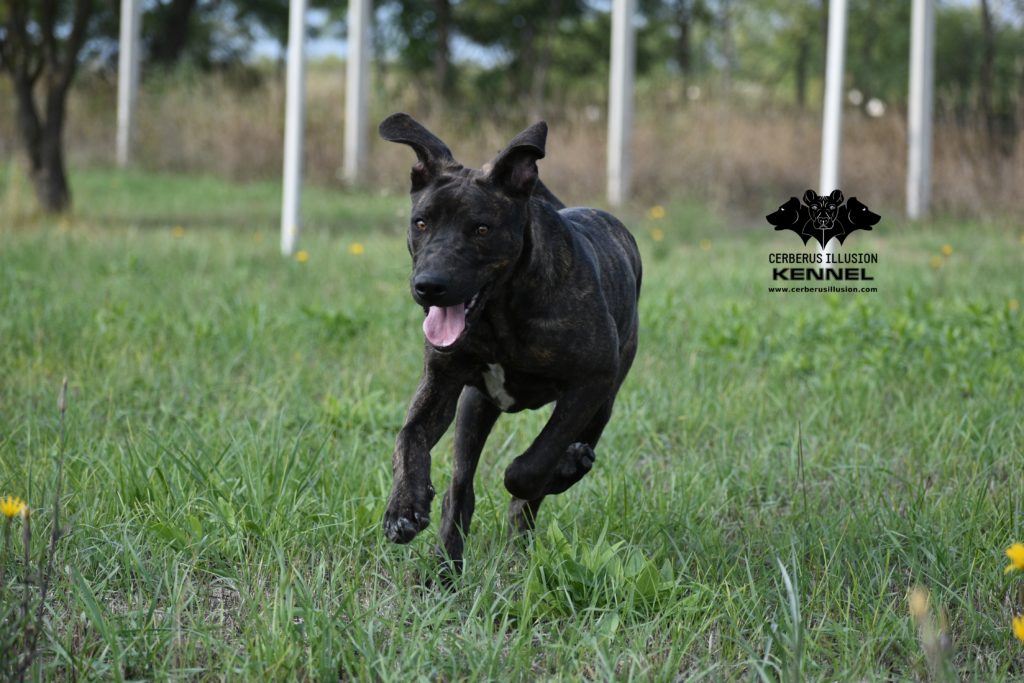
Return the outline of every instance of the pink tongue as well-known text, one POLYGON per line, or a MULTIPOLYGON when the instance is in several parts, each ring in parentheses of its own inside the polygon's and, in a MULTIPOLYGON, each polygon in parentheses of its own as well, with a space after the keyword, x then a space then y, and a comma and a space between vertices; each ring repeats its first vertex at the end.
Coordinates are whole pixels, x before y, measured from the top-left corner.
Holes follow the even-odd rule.
POLYGON ((449 307, 439 307, 431 306, 423 325, 424 334, 430 343, 438 347, 446 347, 454 343, 465 328, 465 303, 449 307))

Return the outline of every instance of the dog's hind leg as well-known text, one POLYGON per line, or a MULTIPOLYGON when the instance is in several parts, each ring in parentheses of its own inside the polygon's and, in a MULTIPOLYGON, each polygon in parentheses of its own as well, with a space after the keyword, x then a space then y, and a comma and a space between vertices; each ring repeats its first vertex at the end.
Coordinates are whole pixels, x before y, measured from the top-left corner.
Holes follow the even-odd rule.
POLYGON ((469 532, 475 505, 475 497, 473 480, 479 459, 486 440, 500 412, 479 390, 467 386, 462 392, 457 412, 454 445, 453 475, 450 485, 443 498, 440 530, 442 562, 457 573, 462 572, 464 539, 469 532))

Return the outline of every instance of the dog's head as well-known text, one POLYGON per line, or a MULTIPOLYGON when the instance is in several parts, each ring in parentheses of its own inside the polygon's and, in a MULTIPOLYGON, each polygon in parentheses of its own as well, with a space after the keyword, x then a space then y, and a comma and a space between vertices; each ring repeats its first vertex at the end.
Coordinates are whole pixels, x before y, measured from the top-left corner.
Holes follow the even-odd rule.
POLYGON ((817 230, 829 232, 833 227, 844 198, 842 192, 837 189, 827 196, 820 196, 812 190, 807 190, 804 195, 804 202, 808 207, 813 226, 817 230))
POLYGON ((862 229, 869 229, 880 221, 881 216, 869 210, 869 208, 855 197, 850 197, 847 202, 848 215, 850 224, 860 227, 862 229))
POLYGON ((796 226, 800 221, 802 213, 806 219, 806 210, 801 211, 802 207, 799 200, 795 197, 791 197, 774 212, 765 217, 771 225, 776 226, 776 230, 782 230, 796 226))
POLYGON ((437 349, 448 349, 456 345, 483 308, 492 289, 505 280, 515 266, 523 250, 530 198, 538 179, 537 160, 544 157, 547 127, 544 121, 534 124, 515 137, 503 151, 481 170, 467 168, 455 161, 449 148, 438 138, 407 114, 397 113, 386 118, 378 127, 382 139, 407 145, 413 149, 418 159, 411 172, 412 209, 408 235, 408 247, 414 263, 410 282, 413 299, 428 313, 423 328, 428 341, 437 349))

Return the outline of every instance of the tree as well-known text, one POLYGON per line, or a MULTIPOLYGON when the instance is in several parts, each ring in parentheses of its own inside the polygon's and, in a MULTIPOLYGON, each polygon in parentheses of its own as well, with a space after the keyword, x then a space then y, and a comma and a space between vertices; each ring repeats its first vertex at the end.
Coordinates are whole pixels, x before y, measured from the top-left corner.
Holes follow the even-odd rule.
POLYGON ((522 0, 512 3, 497 3, 486 0, 464 0, 454 6, 457 25, 460 33, 479 45, 496 50, 506 58, 505 69, 514 95, 522 101, 524 111, 532 118, 539 118, 543 113, 552 64, 552 53, 559 39, 578 28, 588 9, 582 0, 522 0))
POLYGON ((804 0, 782 3, 777 0, 761 0, 743 5, 744 11, 738 13, 735 29, 741 40, 741 47, 737 52, 737 75, 740 80, 762 84, 775 96, 782 92, 792 92, 797 106, 802 109, 808 104, 813 86, 817 84, 824 69, 824 44, 820 36, 824 12, 821 0, 804 0))
POLYGON ((692 36, 694 23, 699 20, 707 20, 707 14, 703 3, 699 0, 670 0, 669 5, 677 34, 673 54, 682 78, 687 79, 691 76, 693 69, 693 43, 692 36))
POLYGON ((396 44, 388 47, 396 47, 399 64, 428 90, 436 95, 434 104, 441 105, 451 95, 456 75, 451 59, 451 41, 455 28, 453 24, 451 0, 394 0, 382 4, 392 17, 391 27, 395 32, 396 44))
POLYGON ((451 13, 450 0, 434 0, 437 31, 437 42, 435 60, 435 80, 436 86, 443 97, 447 97, 451 91, 450 45, 451 13))
POLYGON ((982 38, 981 63, 979 79, 979 106, 987 134, 991 140, 994 136, 993 87, 993 81, 995 61, 995 32, 992 15, 987 0, 980 0, 980 9, 982 30, 981 34, 982 38))
POLYGON ((158 3, 150 13, 150 20, 158 27, 148 39, 148 54, 150 62, 166 67, 177 63, 184 52, 190 35, 190 27, 197 5, 197 0, 171 0, 166 3, 158 3))
POLYGON ((92 0, 4 0, 3 11, 0 15, 0 68, 11 77, 15 93, 17 126, 28 158, 29 173, 39 205, 47 212, 60 212, 70 207, 71 199, 64 162, 63 139, 67 95, 76 72, 79 54, 85 42, 94 5, 92 0))

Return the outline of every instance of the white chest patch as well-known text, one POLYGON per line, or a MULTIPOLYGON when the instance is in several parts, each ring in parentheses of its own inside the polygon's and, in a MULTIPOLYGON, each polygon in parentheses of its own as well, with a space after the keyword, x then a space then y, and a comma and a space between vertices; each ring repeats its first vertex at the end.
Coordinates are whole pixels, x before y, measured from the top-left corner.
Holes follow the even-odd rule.
POLYGON ((489 395, 498 404, 501 409, 505 410, 511 407, 515 403, 515 399, 509 394, 504 385, 505 379, 505 374, 501 364, 488 364, 488 369, 483 374, 484 382, 489 395))

